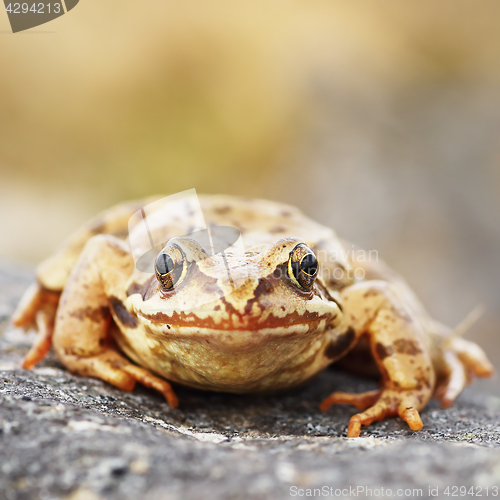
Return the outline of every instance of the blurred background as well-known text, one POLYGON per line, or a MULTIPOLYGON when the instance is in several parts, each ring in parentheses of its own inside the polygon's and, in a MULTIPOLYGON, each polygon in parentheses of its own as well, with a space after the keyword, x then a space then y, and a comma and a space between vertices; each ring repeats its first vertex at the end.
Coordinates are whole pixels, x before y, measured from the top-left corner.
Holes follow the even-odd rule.
MULTIPOLYGON (((199 192, 235 194, 268 198, 294 204, 356 244, 374 250, 406 278, 436 318, 454 327, 480 303, 487 311, 466 335, 484 346, 500 370, 500 62, 500 3, 496 0, 358 1, 191 1, 149 0, 145 2, 81 0, 75 9, 51 23, 13 35, 5 12, 0 12, 0 260, 31 267, 51 253, 59 242, 88 218, 118 201, 158 193, 169 194, 194 187, 199 192)), ((500 395, 498 380, 481 381, 480 389, 500 395)))

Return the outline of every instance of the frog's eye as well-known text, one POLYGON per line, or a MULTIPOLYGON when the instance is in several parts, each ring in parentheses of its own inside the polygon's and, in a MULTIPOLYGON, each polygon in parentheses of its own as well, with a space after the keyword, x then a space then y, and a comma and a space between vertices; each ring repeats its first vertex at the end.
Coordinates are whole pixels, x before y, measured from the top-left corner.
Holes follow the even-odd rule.
POLYGON ((185 256, 181 249, 175 245, 171 245, 164 249, 157 257, 155 265, 155 272, 158 280, 164 290, 170 290, 181 283, 184 278, 187 269, 185 256))
POLYGON ((299 244, 294 248, 290 254, 288 269, 289 277, 295 285, 302 289, 309 291, 311 289, 317 275, 318 267, 318 263, 316 257, 310 248, 303 244, 299 244))

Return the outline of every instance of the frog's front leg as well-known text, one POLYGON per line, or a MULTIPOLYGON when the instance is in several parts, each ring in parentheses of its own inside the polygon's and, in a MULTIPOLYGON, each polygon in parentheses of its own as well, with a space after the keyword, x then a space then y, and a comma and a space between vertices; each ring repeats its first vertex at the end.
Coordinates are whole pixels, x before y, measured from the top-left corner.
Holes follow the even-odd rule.
POLYGON ((176 408, 178 400, 169 383, 153 375, 145 369, 131 363, 115 349, 109 334, 109 325, 111 320, 110 307, 119 309, 114 311, 121 328, 133 328, 137 323, 137 319, 125 310, 122 302, 126 298, 122 289, 124 280, 132 271, 134 263, 123 242, 111 236, 98 235, 89 240, 71 274, 60 299, 53 335, 53 345, 60 359, 69 370, 84 376, 96 377, 106 381, 127 392, 133 389, 137 381, 162 392, 171 406, 176 408))
POLYGON ((389 417, 398 415, 407 422, 412 430, 420 430, 423 426, 419 413, 431 398, 435 383, 435 375, 424 329, 413 315, 411 310, 399 296, 395 286, 383 281, 369 281, 353 285, 345 289, 341 294, 345 320, 350 328, 354 329, 357 339, 364 334, 368 337, 372 353, 382 374, 381 390, 357 395, 341 393, 334 393, 323 401, 320 407, 324 411, 335 403, 352 404, 360 409, 369 408, 353 416, 350 420, 347 437, 359 437, 361 426, 389 417))

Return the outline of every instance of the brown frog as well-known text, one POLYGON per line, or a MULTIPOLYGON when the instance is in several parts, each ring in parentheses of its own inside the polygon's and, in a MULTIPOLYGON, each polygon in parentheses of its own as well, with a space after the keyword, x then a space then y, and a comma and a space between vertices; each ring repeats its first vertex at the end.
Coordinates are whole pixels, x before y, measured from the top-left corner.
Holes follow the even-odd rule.
MULTIPOLYGON (((36 283, 25 294, 12 321, 23 328, 36 327, 38 335, 22 366, 30 368, 43 358, 52 344, 63 365, 76 374, 100 378, 128 392, 139 382, 162 392, 171 406, 177 406, 178 400, 168 381, 206 390, 240 393, 279 390, 299 385, 353 350, 366 346, 381 374, 381 389, 361 394, 333 393, 319 405, 325 411, 334 403, 348 403, 361 410, 349 420, 348 437, 359 437, 361 426, 398 414, 415 432, 423 427, 419 413, 434 394, 448 407, 474 376, 488 377, 494 370, 480 347, 455 335, 452 330, 431 319, 403 279, 378 260, 355 258, 350 245, 338 239, 334 232, 304 216, 295 207, 263 200, 209 195, 198 197, 207 227, 234 226, 241 232, 244 252, 231 247, 213 255, 189 235, 196 226, 196 210, 187 201, 181 208, 167 198, 151 205, 152 199, 119 205, 101 214, 71 236, 53 256, 38 266, 36 283), (150 235, 166 243, 154 255, 140 223, 129 223, 145 206, 156 207, 148 215, 150 235), (140 271, 134 250, 144 245, 140 271)), ((356 369, 356 357, 351 354, 345 358, 356 369)))

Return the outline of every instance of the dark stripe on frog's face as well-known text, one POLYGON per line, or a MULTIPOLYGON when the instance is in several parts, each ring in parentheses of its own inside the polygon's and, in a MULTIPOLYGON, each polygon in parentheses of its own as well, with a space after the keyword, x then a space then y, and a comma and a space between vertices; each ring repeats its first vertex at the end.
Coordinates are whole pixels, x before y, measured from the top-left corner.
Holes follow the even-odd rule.
POLYGON ((131 328, 136 328, 138 325, 138 320, 136 316, 131 314, 122 302, 117 297, 111 296, 109 298, 109 302, 114 313, 122 325, 131 328))

